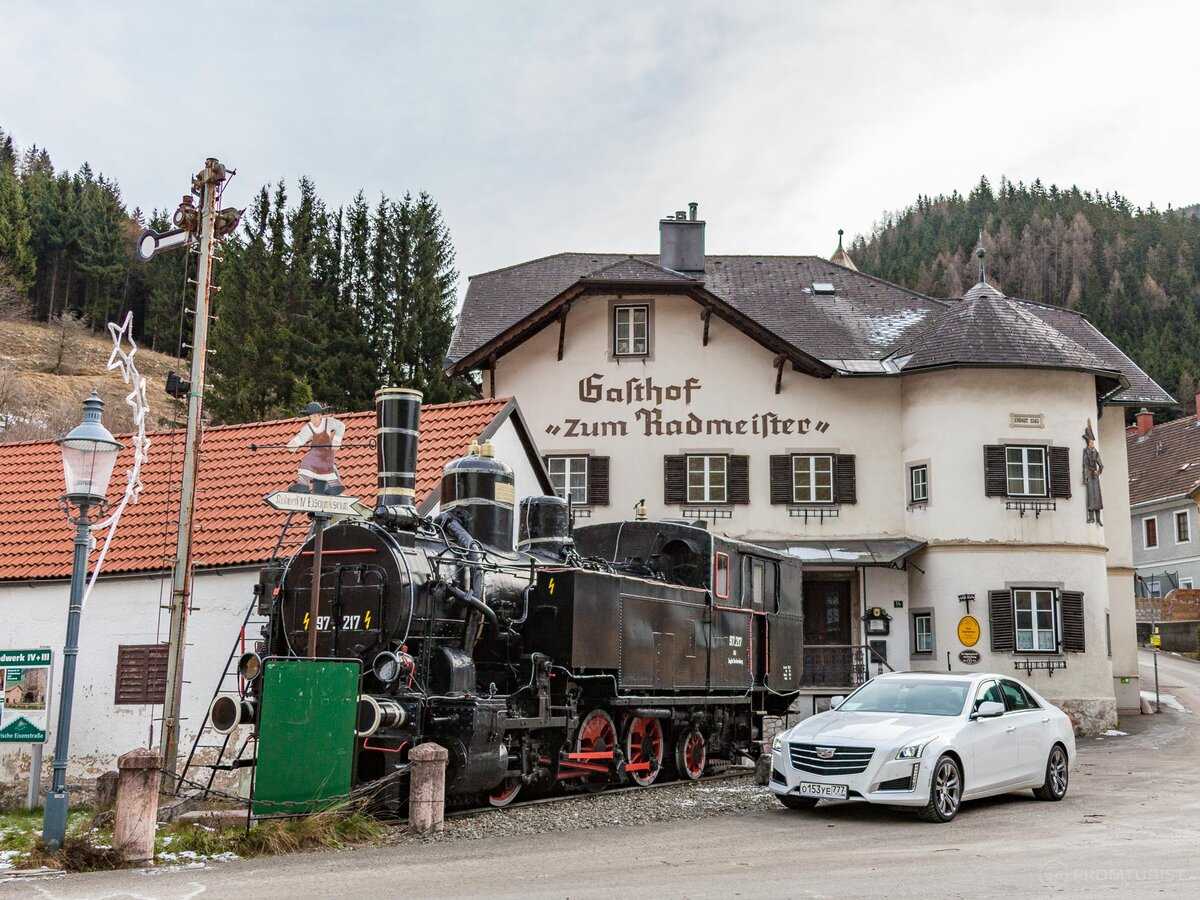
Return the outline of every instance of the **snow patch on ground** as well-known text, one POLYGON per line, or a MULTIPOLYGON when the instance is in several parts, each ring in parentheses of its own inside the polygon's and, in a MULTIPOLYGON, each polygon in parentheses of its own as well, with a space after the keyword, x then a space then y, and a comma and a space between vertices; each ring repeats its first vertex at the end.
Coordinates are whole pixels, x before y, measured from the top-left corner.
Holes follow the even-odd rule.
POLYGON ((1108 737, 1127 736, 1127 733, 1116 729, 1110 729, 1103 732, 1102 736, 1108 737))
MULTIPOLYGON (((1180 712, 1188 712, 1187 708, 1172 694, 1162 693, 1159 696, 1162 705, 1180 712)), ((1155 692, 1144 690, 1140 692, 1142 698, 1148 700, 1152 705, 1155 701, 1155 692)))

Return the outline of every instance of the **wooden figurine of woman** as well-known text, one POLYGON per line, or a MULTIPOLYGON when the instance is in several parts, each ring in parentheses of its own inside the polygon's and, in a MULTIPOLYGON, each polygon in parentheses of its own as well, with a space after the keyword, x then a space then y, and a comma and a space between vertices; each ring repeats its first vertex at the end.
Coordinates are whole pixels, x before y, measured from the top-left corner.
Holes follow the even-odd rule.
POLYGON ((1103 471, 1103 463, 1099 452, 1096 448, 1096 438, 1089 418, 1083 437, 1085 444, 1082 469, 1083 481, 1086 491, 1087 523, 1102 525, 1101 514, 1103 507, 1100 480, 1100 476, 1103 471))
POLYGON ((326 407, 316 401, 307 405, 302 412, 309 418, 287 445, 287 449, 294 453, 307 444, 309 448, 300 463, 297 482, 290 487, 290 491, 308 493, 334 495, 340 494, 344 490, 336 468, 335 457, 337 448, 341 445, 345 428, 342 422, 331 416, 326 415, 326 407))

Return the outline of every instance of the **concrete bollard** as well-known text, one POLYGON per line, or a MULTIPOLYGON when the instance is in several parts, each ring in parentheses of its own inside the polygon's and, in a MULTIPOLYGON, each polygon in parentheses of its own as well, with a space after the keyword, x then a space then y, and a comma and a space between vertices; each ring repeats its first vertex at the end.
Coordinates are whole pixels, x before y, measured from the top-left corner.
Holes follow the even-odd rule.
POLYGON ((409 824, 412 829, 420 833, 443 830, 444 819, 445 772, 448 760, 448 752, 444 747, 428 741, 412 749, 408 755, 411 766, 410 777, 409 824))
POLYGON ((154 855, 154 841, 156 829, 159 791, 161 779, 160 760, 157 751, 141 748, 130 751, 118 758, 118 781, 113 838, 113 846, 119 850, 127 861, 135 862, 151 860, 154 855))

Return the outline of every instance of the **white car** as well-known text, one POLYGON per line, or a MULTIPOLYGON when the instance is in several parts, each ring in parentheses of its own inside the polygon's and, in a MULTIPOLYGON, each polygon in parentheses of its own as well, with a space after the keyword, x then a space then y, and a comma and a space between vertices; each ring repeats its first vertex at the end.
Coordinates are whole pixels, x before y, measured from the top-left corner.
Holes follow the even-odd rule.
POLYGON ((834 698, 832 710, 807 718, 773 738, 770 788, 785 807, 809 810, 822 799, 859 799, 874 803, 919 808, 922 819, 945 823, 955 817, 963 800, 1031 788, 1039 799, 1057 801, 1064 798, 1077 751, 1070 718, 1027 686, 1010 677, 993 674, 933 674, 913 673, 881 674, 845 698, 834 698))

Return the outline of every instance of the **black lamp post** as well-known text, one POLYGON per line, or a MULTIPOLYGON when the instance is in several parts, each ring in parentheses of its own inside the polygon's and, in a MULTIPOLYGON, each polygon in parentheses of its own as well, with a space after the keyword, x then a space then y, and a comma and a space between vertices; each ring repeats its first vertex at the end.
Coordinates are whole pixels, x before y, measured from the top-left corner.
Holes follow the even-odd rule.
POLYGON ((43 841, 49 850, 61 848, 65 835, 69 807, 66 785, 70 725, 82 603, 87 570, 92 508, 104 506, 106 493, 121 445, 103 425, 101 419, 104 403, 94 390, 84 402, 84 420, 59 441, 62 453, 66 490, 61 501, 69 521, 76 526, 67 631, 63 655, 63 671, 55 741, 52 787, 44 803, 43 841), (78 509, 78 515, 72 515, 72 506, 78 509))

